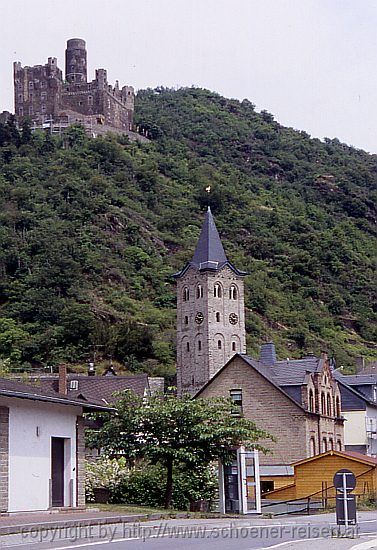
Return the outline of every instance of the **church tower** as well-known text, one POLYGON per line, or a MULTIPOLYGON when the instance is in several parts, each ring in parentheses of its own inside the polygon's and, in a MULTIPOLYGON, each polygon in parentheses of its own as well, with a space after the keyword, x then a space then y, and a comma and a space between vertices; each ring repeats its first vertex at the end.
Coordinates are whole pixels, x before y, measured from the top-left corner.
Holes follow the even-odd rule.
POLYGON ((177 380, 178 394, 190 393, 194 394, 236 353, 246 353, 246 343, 244 301, 244 286, 243 279, 246 273, 239 270, 228 261, 217 230, 210 208, 208 208, 197 245, 192 260, 179 272, 174 275, 177 281, 177 380))

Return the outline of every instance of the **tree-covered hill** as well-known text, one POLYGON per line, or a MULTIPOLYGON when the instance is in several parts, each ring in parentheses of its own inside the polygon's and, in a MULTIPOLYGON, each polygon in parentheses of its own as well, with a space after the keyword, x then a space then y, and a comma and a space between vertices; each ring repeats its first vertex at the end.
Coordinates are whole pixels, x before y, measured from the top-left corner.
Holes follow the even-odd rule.
POLYGON ((12 122, 0 127, 0 359, 9 359, 12 366, 84 362, 95 350, 98 356, 110 356, 128 365, 130 370, 144 369, 152 373, 174 372, 175 325, 175 288, 170 275, 188 260, 195 246, 206 205, 209 200, 230 261, 249 273, 246 282, 248 352, 254 355, 262 341, 273 338, 282 357, 326 350, 335 355, 338 363, 351 366, 356 355, 374 356, 375 320, 373 316, 377 157, 332 140, 311 139, 308 134, 280 126, 268 112, 257 113, 249 101, 230 100, 202 89, 160 90, 139 91, 136 108, 137 126, 150 137, 150 143, 131 143, 123 136, 89 139, 81 128, 73 127, 60 138, 16 130, 12 122), (204 189, 210 184, 212 189, 209 198, 204 189))

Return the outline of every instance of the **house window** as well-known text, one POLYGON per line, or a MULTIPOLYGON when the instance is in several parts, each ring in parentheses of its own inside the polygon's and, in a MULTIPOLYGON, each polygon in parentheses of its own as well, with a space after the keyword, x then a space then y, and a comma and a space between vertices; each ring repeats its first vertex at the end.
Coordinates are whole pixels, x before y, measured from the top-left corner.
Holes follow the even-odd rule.
POLYGON ((267 493, 274 490, 274 481, 266 480, 261 480, 260 483, 261 488, 261 492, 262 494, 267 493))
POLYGON ((315 456, 316 452, 316 448, 315 439, 316 438, 312 437, 310 439, 310 456, 315 456))
POLYGON ((233 300, 236 300, 237 298, 237 289, 236 287, 232 285, 229 290, 229 298, 233 300))
POLYGON ((18 112, 20 116, 23 116, 23 107, 19 107, 18 112))
POLYGON ((29 82, 29 89, 33 89, 33 82, 29 82))
POLYGON ((323 447, 322 452, 327 452, 328 449, 327 444, 327 439, 325 438, 323 438, 323 447))
POLYGON ((23 102, 23 95, 21 94, 18 95, 18 100, 21 102, 23 102))
POLYGON ((200 352, 202 349, 202 343, 199 339, 198 344, 198 351, 200 352))
POLYGON ((338 395, 336 398, 336 416, 339 417, 341 416, 341 414, 340 399, 338 395))
POLYGON ((312 413, 313 412, 315 411, 314 404, 314 396, 313 391, 314 390, 310 389, 309 394, 309 409, 312 413))
POLYGON ((218 344, 218 349, 221 350, 222 348, 222 341, 220 340, 218 340, 217 346, 218 344))
POLYGON ((188 316, 185 316, 184 319, 185 325, 188 325, 189 320, 188 316))
POLYGON ((326 402, 325 395, 322 391, 321 396, 321 413, 324 415, 326 415, 326 402))
POLYGON ((331 411, 332 413, 331 408, 332 410, 331 403, 331 398, 330 394, 327 394, 327 415, 330 416, 331 416, 331 411))
POLYGON ((242 390, 240 389, 234 389, 230 390, 230 397, 233 402, 234 406, 232 410, 232 414, 236 416, 240 416, 242 413, 242 390))
POLYGON ((214 297, 221 298, 222 294, 221 284, 217 283, 214 285, 214 297))
POLYGON ((232 351, 236 351, 236 342, 232 342, 232 351))
POLYGON ((29 115, 32 115, 33 113, 33 106, 29 106, 29 115))
POLYGON ((42 102, 44 100, 46 100, 47 96, 47 94, 45 91, 41 93, 41 98, 42 102))
POLYGON ((337 449, 338 451, 342 451, 342 445, 341 440, 338 440, 337 443, 337 449))
POLYGON ((92 96, 88 96, 88 105, 93 105, 93 98, 92 96))
POLYGON ((197 297, 198 299, 203 297, 203 289, 202 285, 198 285, 197 288, 197 297))
POLYGON ((218 312, 216 312, 216 322, 220 322, 220 313, 218 312))
POLYGON ((78 380, 71 380, 70 383, 70 387, 69 385, 70 390, 78 390, 79 384, 78 380))
POLYGON ((183 301, 188 301, 189 299, 189 290, 186 286, 183 291, 183 301))
POLYGON ((43 104, 41 106, 41 111, 42 113, 46 112, 46 106, 47 105, 43 104))

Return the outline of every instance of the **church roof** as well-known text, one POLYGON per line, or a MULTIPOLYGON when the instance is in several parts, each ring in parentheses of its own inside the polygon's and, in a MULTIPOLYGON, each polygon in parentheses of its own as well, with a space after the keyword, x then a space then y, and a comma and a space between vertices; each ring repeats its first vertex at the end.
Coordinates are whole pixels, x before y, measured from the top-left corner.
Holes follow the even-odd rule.
POLYGON ((192 260, 179 272, 173 276, 178 278, 183 275, 190 266, 192 266, 201 271, 217 271, 227 265, 238 275, 244 276, 246 273, 239 270, 228 261, 210 208, 208 207, 201 231, 192 260))

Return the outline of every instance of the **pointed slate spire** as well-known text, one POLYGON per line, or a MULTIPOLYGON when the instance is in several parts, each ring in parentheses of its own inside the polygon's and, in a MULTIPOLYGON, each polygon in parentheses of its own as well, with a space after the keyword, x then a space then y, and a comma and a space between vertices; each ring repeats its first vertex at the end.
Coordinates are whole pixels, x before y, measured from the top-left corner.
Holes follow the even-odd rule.
POLYGON ((200 236, 191 263, 198 267, 200 269, 217 269, 228 262, 222 243, 213 218, 210 208, 209 206, 202 226, 200 236))

